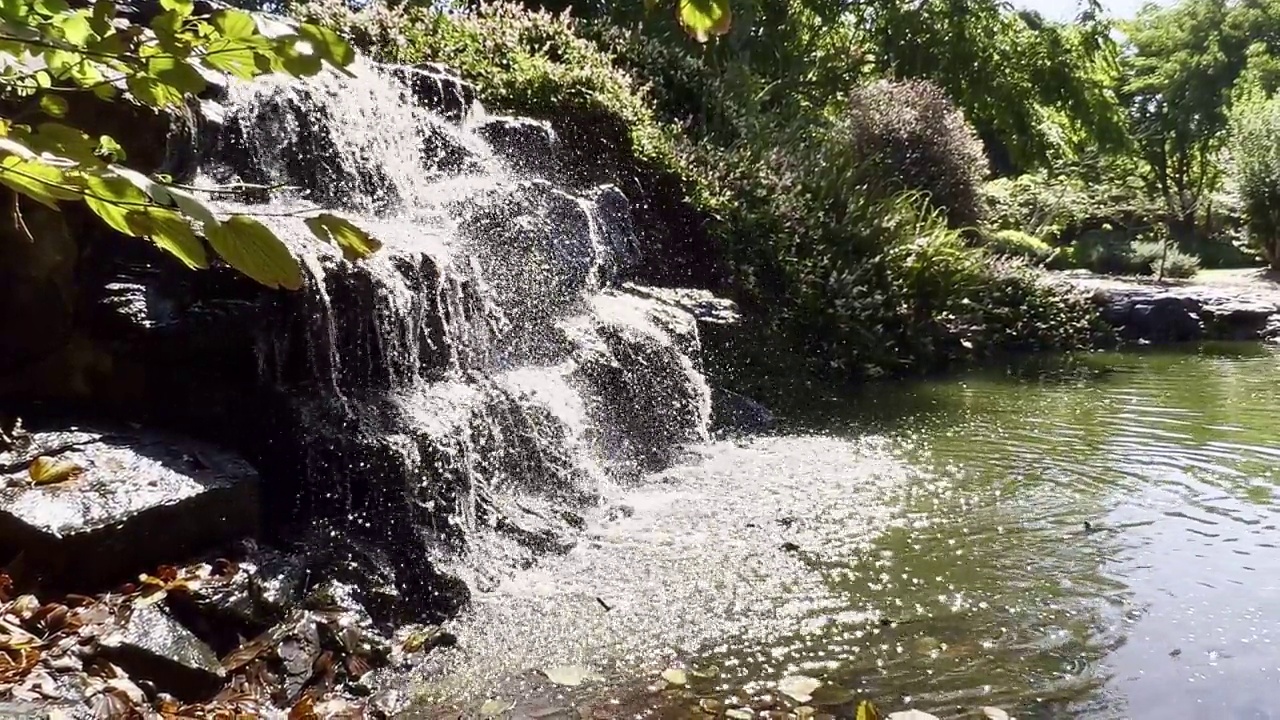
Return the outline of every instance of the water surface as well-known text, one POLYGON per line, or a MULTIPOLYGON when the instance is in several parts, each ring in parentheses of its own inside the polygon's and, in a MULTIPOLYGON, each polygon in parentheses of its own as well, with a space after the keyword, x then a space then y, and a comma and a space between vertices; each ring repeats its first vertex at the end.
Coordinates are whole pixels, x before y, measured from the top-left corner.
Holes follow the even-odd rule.
POLYGON ((518 717, 574 707, 574 717, 690 717, 736 705, 784 711, 799 705, 773 691, 779 679, 800 673, 825 683, 811 705, 837 716, 848 714, 851 699, 867 696, 888 710, 915 707, 945 717, 972 717, 976 707, 996 704, 1022 718, 1280 718, 1280 555, 1274 494, 1280 447, 1280 354, 1258 346, 1206 348, 1197 352, 1093 355, 1043 367, 865 389, 852 393, 793 392, 785 429, 772 437, 720 441, 639 487, 613 490, 613 510, 599 519, 580 548, 500 584, 458 628, 463 648, 436 661, 417 690, 436 700, 510 700, 518 717), (545 682, 536 670, 579 665, 605 678, 568 691, 545 682), (712 672, 681 689, 653 682, 662 669, 676 664, 712 672))

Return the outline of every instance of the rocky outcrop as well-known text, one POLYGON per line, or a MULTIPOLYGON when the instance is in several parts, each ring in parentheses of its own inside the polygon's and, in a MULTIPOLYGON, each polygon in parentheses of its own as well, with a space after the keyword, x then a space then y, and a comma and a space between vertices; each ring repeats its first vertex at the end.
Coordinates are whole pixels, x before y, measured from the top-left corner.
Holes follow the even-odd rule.
POLYGON ((1075 287, 1088 291, 1100 309, 1102 319, 1114 328, 1122 341, 1146 344, 1166 344, 1208 341, 1247 341, 1268 340, 1280 337, 1280 293, 1200 285, 1165 285, 1127 281, 1084 275, 1071 275, 1066 278, 1075 287))
POLYGON ((84 592, 133 578, 143 568, 176 561, 256 534, 259 526, 259 480, 256 471, 240 458, 211 445, 138 432, 71 432, 24 433, 14 440, 15 447, 0 453, 0 557, 16 559, 23 572, 17 579, 25 585, 84 592))

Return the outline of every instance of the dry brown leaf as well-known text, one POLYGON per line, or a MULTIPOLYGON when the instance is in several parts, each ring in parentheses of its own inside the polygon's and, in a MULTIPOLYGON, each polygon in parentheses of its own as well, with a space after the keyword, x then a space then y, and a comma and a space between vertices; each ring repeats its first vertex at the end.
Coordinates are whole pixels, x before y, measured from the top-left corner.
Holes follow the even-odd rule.
POLYGON ((71 460, 53 458, 46 456, 39 456, 32 461, 28 469, 29 477, 35 485, 43 485, 52 484, 74 479, 84 473, 84 468, 71 460))
POLYGON ((318 715, 315 711, 313 698, 310 696, 303 696, 290 710, 288 714, 288 720, 320 720, 318 715))

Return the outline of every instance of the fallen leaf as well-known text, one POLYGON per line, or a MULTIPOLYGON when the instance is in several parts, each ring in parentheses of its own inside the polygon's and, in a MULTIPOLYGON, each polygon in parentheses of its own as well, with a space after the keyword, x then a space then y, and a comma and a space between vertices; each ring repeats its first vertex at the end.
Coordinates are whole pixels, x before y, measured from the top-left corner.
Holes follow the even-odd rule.
POLYGON ((989 706, 981 707, 981 711, 988 720, 1011 720, 1011 719, 1007 712, 999 708, 989 706))
POLYGON ((798 702, 804 703, 812 700, 814 691, 822 685, 821 681, 813 678, 801 675, 784 677, 778 684, 778 691, 798 702))
POLYGON ((33 483, 37 485, 53 484, 73 479, 83 473, 84 469, 76 463, 67 459, 58 460, 47 456, 39 456, 32 461, 28 469, 28 473, 33 483))
POLYGON ((687 684, 688 680, 687 674, 684 670, 677 668, 670 668, 661 672, 661 677, 669 684, 677 686, 682 686, 687 684))
POLYGON ((754 716, 753 711, 741 708, 734 708, 726 711, 725 713, 725 717, 731 720, 752 720, 754 716))
POLYGON ((578 666, 565 665, 549 668, 542 671, 545 676, 552 682, 560 685, 574 687, 580 685, 585 681, 603 681, 603 677, 585 668, 578 666))
POLYGON ((489 699, 479 708, 479 714, 481 718, 493 718, 498 717, 515 708, 515 701, 508 701, 497 699, 489 699))

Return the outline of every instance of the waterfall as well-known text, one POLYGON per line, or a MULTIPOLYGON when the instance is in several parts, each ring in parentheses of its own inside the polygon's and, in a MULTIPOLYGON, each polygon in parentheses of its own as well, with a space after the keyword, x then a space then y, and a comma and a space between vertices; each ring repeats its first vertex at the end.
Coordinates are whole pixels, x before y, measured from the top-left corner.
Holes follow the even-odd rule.
MULTIPOLYGON (((544 124, 482 117, 446 118, 428 105, 411 72, 358 61, 347 75, 329 72, 304 80, 271 76, 228 88, 221 127, 205 156, 198 182, 262 185, 233 198, 222 192, 206 195, 221 211, 253 213, 274 229, 303 260, 306 288, 273 301, 278 310, 254 342, 258 386, 270 410, 247 441, 272 483, 266 493, 273 512, 305 524, 321 517, 339 532, 379 544, 395 557, 398 584, 406 595, 423 592, 441 567, 469 578, 500 556, 508 564, 527 564, 540 551, 565 546, 606 484, 663 466, 685 445, 707 439, 711 395, 701 373, 697 324, 684 310, 621 288, 638 254, 627 198, 613 186, 576 191, 559 185, 547 161, 555 137, 544 124), (301 218, 321 208, 343 213, 384 243, 381 252, 353 263, 311 237, 301 218)), ((425 598, 417 603, 448 605, 447 600, 425 598)))

